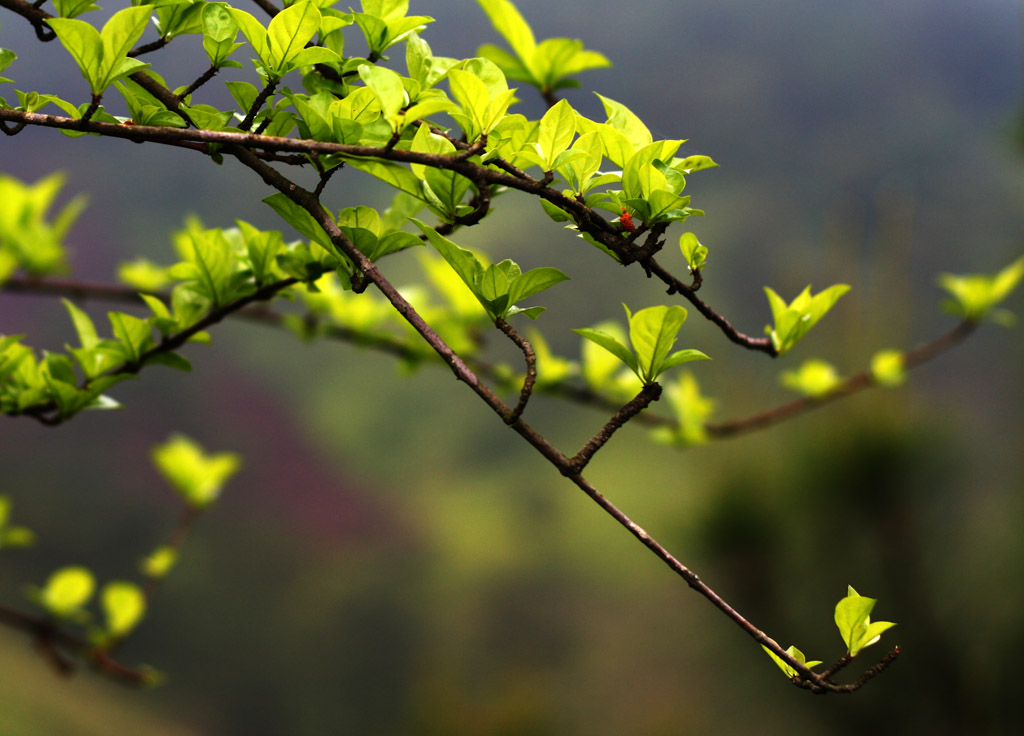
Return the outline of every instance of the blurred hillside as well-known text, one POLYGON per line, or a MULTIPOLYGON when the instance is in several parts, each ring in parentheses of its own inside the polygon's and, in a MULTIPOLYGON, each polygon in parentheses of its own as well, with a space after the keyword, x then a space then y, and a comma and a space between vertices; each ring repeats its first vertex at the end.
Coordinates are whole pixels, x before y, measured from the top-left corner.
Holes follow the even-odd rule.
MULTIPOLYGON (((1024 651, 1021 332, 986 326, 960 351, 920 370, 905 389, 862 396, 768 432, 683 452, 653 445, 639 428, 618 434, 591 467, 593 482, 779 642, 828 661, 841 652, 831 610, 848 583, 880 601, 875 617, 900 623, 886 638, 905 652, 889 672, 853 698, 813 698, 791 687, 763 654, 531 452, 445 371, 426 368, 406 378, 388 358, 337 344, 309 345, 257 326, 231 323, 214 332, 214 345, 189 349, 194 373, 154 372, 116 389, 126 411, 86 415, 57 430, 14 419, 0 423, 0 492, 14 497, 16 519, 45 533, 35 551, 4 553, 0 600, 18 601, 24 581, 40 582, 55 565, 87 564, 104 577, 124 577, 173 523, 174 500, 147 463, 148 448, 175 430, 245 456, 246 468, 198 530, 142 629, 122 653, 169 673, 168 684, 146 694, 122 690, 85 675, 66 681, 51 677, 28 641, 4 631, 0 641, 0 734, 295 734, 554 735, 1015 733, 1015 668, 1024 651)), ((693 369, 724 421, 785 401, 777 373, 819 355, 852 374, 880 347, 912 347, 952 325, 938 310, 937 272, 994 271, 1022 253, 1024 165, 1012 133, 1022 102, 1021 8, 1003 0, 910 0, 894 3, 723 0, 563 3, 518 0, 539 37, 574 36, 613 59, 613 69, 587 73, 567 98, 585 114, 599 114, 591 88, 630 106, 658 136, 688 138, 685 151, 711 155, 722 167, 690 177, 687 192, 708 217, 686 223, 712 251, 702 295, 750 335, 769 319, 762 285, 790 298, 807 284, 850 283, 854 290, 793 355, 774 363, 736 350, 693 314, 681 340, 716 360, 693 369)), ((91 203, 71 238, 77 276, 108 281, 118 260, 142 251, 155 260, 171 260, 167 234, 193 212, 213 227, 241 218, 265 228, 282 225, 260 201, 269 192, 235 165, 111 140, 71 140, 39 129, 0 142, 0 169, 33 182, 56 168, 68 173, 67 194, 88 191, 91 203)), ((663 300, 663 290, 599 257, 524 199, 508 194, 479 230, 459 235, 458 242, 529 266, 558 265, 575 279, 552 290, 540 325, 563 354, 578 355, 576 328, 663 300)), ((0 14, 0 47, 18 48, 17 86, 83 100, 83 84, 62 49, 32 42, 28 25, 0 14)), ((497 39, 475 2, 412 1, 413 11, 438 18, 424 35, 438 55, 464 56, 497 39)), ((63 307, 40 298, 0 294, 0 333, 29 333, 32 344, 57 348, 71 335, 63 307)), ((600 413, 548 401, 530 405, 529 419, 565 448, 577 447, 606 420, 600 413)), ((388 194, 351 172, 330 182, 334 208, 388 194)), ((202 71, 193 38, 169 46, 183 84, 202 71)), ((523 89, 523 113, 537 116, 543 106, 523 89)), ((398 281, 416 276, 395 258, 398 281)))

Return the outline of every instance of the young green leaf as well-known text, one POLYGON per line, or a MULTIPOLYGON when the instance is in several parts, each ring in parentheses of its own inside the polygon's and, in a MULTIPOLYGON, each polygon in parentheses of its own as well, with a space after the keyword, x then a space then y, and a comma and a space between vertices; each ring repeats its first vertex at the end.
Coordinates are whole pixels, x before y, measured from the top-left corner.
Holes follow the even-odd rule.
POLYGON ((155 345, 152 335, 152 327, 148 321, 140 319, 130 314, 119 312, 109 312, 108 317, 112 327, 114 335, 118 342, 126 363, 130 365, 136 365, 148 350, 155 345))
MULTIPOLYGON (((12 51, 8 49, 0 48, 0 72, 4 71, 17 59, 17 55, 12 51)), ((14 80, 0 76, 0 83, 9 83, 14 80)))
POLYGON ((579 328, 572 331, 593 343, 603 348, 616 357, 632 370, 634 374, 640 375, 639 368, 636 355, 617 338, 605 330, 592 328, 579 328))
MULTIPOLYGON (((644 123, 628 107, 614 100, 595 93, 601 101, 607 116, 607 125, 619 132, 626 138, 633 149, 638 150, 652 143, 654 138, 644 123)), ((609 152, 609 158, 616 159, 609 152)))
POLYGON ((127 635, 138 625, 145 613, 146 607, 146 600, 143 591, 134 583, 123 581, 112 581, 103 586, 100 596, 101 605, 105 615, 106 623, 106 635, 112 639, 120 639, 127 635))
POLYGON ((178 555, 178 550, 174 547, 166 545, 158 548, 140 562, 140 569, 143 575, 147 577, 158 579, 165 577, 173 568, 177 561, 178 555))
POLYGON ((494 27, 506 40, 518 58, 522 71, 531 76, 511 76, 507 66, 501 63, 506 59, 492 59, 501 66, 505 66, 505 75, 524 81, 532 81, 539 85, 539 78, 532 75, 531 68, 535 50, 537 46, 533 32, 514 4, 508 0, 478 0, 494 27))
POLYGON ((675 427, 658 427, 651 433, 654 441, 686 447, 706 443, 708 439, 706 423, 715 410, 716 402, 702 394, 698 383, 693 374, 688 371, 683 373, 679 380, 669 383, 665 388, 664 395, 675 416, 677 422, 675 427))
POLYGON ((870 622, 870 614, 877 600, 861 596, 850 586, 848 586, 848 595, 838 602, 835 609, 835 622, 846 645, 850 656, 855 657, 863 649, 877 642, 883 632, 897 624, 890 622, 870 622))
POLYGON ((13 177, 0 174, 0 282, 19 267, 32 276, 53 275, 67 270, 66 255, 63 240, 85 205, 85 196, 75 196, 52 220, 49 212, 63 185, 64 177, 58 174, 50 175, 33 184, 26 184, 13 177))
POLYGON ((766 326, 765 331, 779 355, 785 354, 827 313, 840 297, 849 291, 850 287, 844 284, 836 284, 813 296, 808 285, 789 305, 769 287, 764 287, 772 311, 774 326, 766 326))
POLYGON ((221 2, 207 2, 202 6, 201 19, 203 37, 203 47, 213 67, 218 68, 242 66, 239 62, 229 60, 228 57, 243 44, 235 42, 239 29, 238 23, 232 15, 227 3, 221 2))
POLYGON ((10 517, 11 501, 9 497, 0 495, 0 549, 32 546, 35 540, 35 533, 26 527, 10 525, 10 517))
POLYGON ((586 70, 610 65, 609 60, 600 53, 584 50, 582 41, 563 38, 548 39, 538 44, 531 29, 512 2, 508 0, 478 0, 494 27, 507 41, 514 54, 491 44, 485 44, 479 48, 478 55, 489 59, 499 66, 509 78, 527 82, 547 94, 564 87, 578 86, 577 82, 568 77, 586 70))
POLYGON ((646 383, 653 381, 667 369, 686 362, 710 359, 698 350, 683 350, 668 354, 675 342, 679 330, 686 320, 687 312, 682 306, 676 305, 669 307, 661 305, 640 310, 635 314, 631 314, 628 308, 624 305, 629 323, 630 340, 637 355, 640 379, 646 383))
POLYGON ((558 269, 551 267, 539 267, 522 274, 513 280, 509 292, 509 302, 513 305, 550 287, 569 279, 569 277, 558 269))
POLYGON ((840 377, 835 367, 825 361, 813 359, 804 362, 798 369, 784 372, 781 376, 782 385, 801 394, 814 398, 821 398, 833 391, 840 382, 840 377))
POLYGON ((469 251, 458 246, 418 220, 411 218, 412 222, 419 228, 480 302, 491 319, 495 321, 519 314, 525 314, 533 320, 544 310, 540 307, 518 308, 515 302, 533 295, 569 278, 557 269, 546 267, 532 269, 524 275, 517 264, 507 259, 497 264, 486 267, 469 251))
POLYGON ((534 54, 534 66, 539 77, 541 90, 555 90, 571 87, 578 87, 579 83, 569 77, 591 69, 611 67, 611 61, 601 53, 584 49, 584 43, 578 39, 552 38, 540 42, 534 54))
POLYGON ((58 38, 76 61, 93 94, 100 95, 115 81, 150 65, 127 56, 128 52, 144 32, 152 11, 149 6, 123 8, 113 14, 100 32, 90 24, 81 20, 65 18, 51 18, 46 21, 53 29, 58 38))
POLYGON ((687 316, 686 309, 678 305, 649 307, 634 314, 624 305, 629 326, 629 338, 633 348, 632 352, 618 340, 606 332, 592 329, 573 330, 578 334, 599 345, 615 355, 631 369, 644 384, 654 382, 661 373, 670 368, 686 362, 710 359, 700 351, 689 349, 669 354, 678 333, 687 316))
POLYGON ((870 368, 873 379, 880 385, 888 387, 900 386, 906 379, 903 353, 895 350, 885 350, 877 353, 871 359, 870 368))
POLYGON ((707 247, 701 244, 694 233, 690 232, 685 232, 680 237, 680 247, 691 273, 701 270, 705 265, 708 253, 707 247))
POLYGON ((34 592, 33 596, 48 613, 59 619, 81 619, 86 613, 81 609, 89 602, 95 588, 95 580, 93 574, 88 569, 78 566, 60 568, 52 574, 41 591, 34 592))
POLYGON ((280 71, 289 66, 302 51, 320 26, 321 13, 315 4, 306 0, 301 0, 282 10, 273 17, 267 28, 268 50, 273 66, 280 71))
POLYGON ((334 255, 335 251, 329 237, 317 221, 303 208, 296 204, 282 193, 278 193, 261 200, 273 209, 289 224, 302 235, 321 246, 329 253, 334 255))
MULTIPOLYGON (((798 671, 782 659, 766 646, 762 645, 763 649, 789 678, 793 678, 799 675, 798 671)), ((809 668, 812 668, 822 663, 820 661, 807 661, 804 654, 794 646, 791 646, 784 651, 797 661, 803 664, 809 668)))
POLYGON ((567 150, 576 133, 576 115, 572 108, 566 100, 561 100, 550 108, 541 119, 538 134, 537 146, 541 159, 540 166, 545 171, 549 171, 555 168, 555 160, 560 153, 567 150))
POLYGON ((332 50, 322 46, 305 46, 321 26, 322 16, 316 5, 308 0, 300 0, 276 14, 266 28, 252 15, 237 8, 229 8, 230 12, 242 33, 248 39, 259 59, 261 72, 270 79, 277 80, 294 69, 319 63, 339 62, 341 58, 332 50))
POLYGON ((54 0, 54 6, 59 16, 63 18, 74 18, 86 12, 100 9, 99 6, 94 5, 92 0, 54 0))
POLYGON ((432 228, 415 218, 410 218, 411 222, 424 233, 430 242, 458 275, 470 290, 479 296, 478 291, 484 268, 477 258, 469 251, 460 247, 455 243, 440 235, 432 228))
POLYGON ((174 435, 167 442, 153 448, 151 457, 157 469, 182 497, 188 506, 198 511, 205 510, 216 500, 228 479, 238 471, 242 462, 238 455, 231 453, 206 454, 196 442, 182 435, 174 435))
POLYGON ((1005 326, 1013 325, 1013 315, 1005 310, 994 310, 994 307, 1002 301, 1013 291, 1024 276, 1024 255, 994 275, 977 274, 963 275, 944 274, 939 277, 939 284, 953 297, 944 303, 945 310, 967 321, 978 322, 988 318, 1005 326))
POLYGON ((401 78, 398 74, 388 68, 372 65, 363 64, 358 67, 359 76, 364 82, 377 96, 380 102, 381 109, 385 117, 395 130, 398 130, 399 111, 408 103, 401 78))

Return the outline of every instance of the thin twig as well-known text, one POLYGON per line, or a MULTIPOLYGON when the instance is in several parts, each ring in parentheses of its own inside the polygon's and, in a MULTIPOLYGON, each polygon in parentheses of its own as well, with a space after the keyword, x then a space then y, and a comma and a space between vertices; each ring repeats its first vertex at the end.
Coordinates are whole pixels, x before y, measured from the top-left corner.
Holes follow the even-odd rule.
POLYGON ((652 381, 644 385, 639 393, 619 410, 595 436, 590 439, 570 461, 573 467, 577 472, 582 471, 596 452, 604 446, 614 433, 627 422, 660 398, 663 388, 656 382, 652 381))
POLYGON ((91 644, 85 639, 62 628, 48 616, 30 614, 0 603, 0 623, 9 627, 24 631, 32 635, 49 659, 61 674, 68 675, 73 672, 73 664, 65 652, 73 652, 90 661, 95 668, 103 674, 124 684, 139 686, 148 685, 152 680, 152 672, 146 669, 132 668, 116 661, 107 653, 91 644))
POLYGON ((533 391, 537 376, 535 351, 529 341, 520 334, 507 322, 500 318, 495 321, 496 326, 518 346, 524 355, 527 369, 519 399, 517 404, 505 419, 506 424, 512 424, 520 418, 528 402, 533 391))
POLYGON ((211 65, 208 69, 186 88, 184 91, 177 95, 177 99, 181 102, 185 100, 193 93, 202 86, 211 80, 219 71, 218 67, 211 65))
MULTIPOLYGON (((705 429, 709 436, 719 439, 730 438, 760 430, 830 404, 840 399, 878 385, 878 381, 871 370, 865 370, 840 382, 829 392, 822 396, 805 396, 740 420, 706 425, 705 429)), ((976 321, 963 320, 947 333, 904 354, 903 359, 903 370, 911 370, 931 360, 959 344, 974 332, 979 325, 976 321)))
POLYGON ((245 117, 239 124, 239 128, 245 131, 249 130, 262 107, 273 93, 277 86, 279 80, 270 80, 256 97, 245 117))

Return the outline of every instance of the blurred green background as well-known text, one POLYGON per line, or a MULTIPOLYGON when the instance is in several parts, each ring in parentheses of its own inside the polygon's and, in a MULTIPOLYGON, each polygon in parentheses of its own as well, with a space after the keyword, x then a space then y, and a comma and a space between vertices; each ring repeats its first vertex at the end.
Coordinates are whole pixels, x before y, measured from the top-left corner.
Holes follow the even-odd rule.
MULTIPOLYGON (((9 603, 59 565, 86 564, 104 578, 127 576, 174 523, 177 503, 147 462, 149 448, 175 430, 245 456, 245 468, 199 526, 143 626, 123 650, 125 661, 150 663, 170 675, 166 685, 148 692, 127 691, 86 673, 66 681, 53 675, 26 637, 0 630, 0 734, 229 734, 620 735, 860 733, 1004 734, 1018 732, 1017 664, 1024 655, 1021 332, 986 326, 963 348, 916 372, 907 388, 862 395, 769 432, 684 451, 653 445, 639 427, 619 433, 588 469, 593 482, 765 631, 827 662, 842 653, 831 610, 849 584, 880 601, 874 617, 900 624, 883 639, 905 651, 891 670, 856 696, 816 698, 792 687, 757 647, 550 468, 445 371, 427 367, 408 378, 386 357, 335 344, 305 345, 286 333, 234 322, 216 330, 212 347, 191 347, 192 376, 157 370, 115 391, 126 411, 85 415, 56 430, 15 418, 0 423, 0 492, 13 497, 16 520, 41 532, 36 549, 3 553, 0 596, 9 603)), ((686 223, 712 251, 702 294, 741 329, 755 335, 769 318, 763 284, 790 298, 807 284, 851 283, 853 290, 794 354, 775 362, 737 350, 695 317, 681 339, 715 358, 692 368, 724 421, 785 401, 777 374, 814 355, 853 373, 879 348, 914 346, 950 327, 933 280, 940 271, 995 271, 1021 254, 1024 175, 1019 116, 1022 107, 1021 6, 1004 0, 906 0, 896 3, 718 0, 563 3, 518 0, 539 37, 576 36, 614 60, 613 69, 587 73, 567 98, 586 115, 600 114, 591 88, 631 106, 659 137, 688 137, 684 152, 710 154, 722 168, 692 176, 687 190, 708 217, 686 223)), ((67 194, 88 191, 91 202, 69 241, 78 277, 108 281, 117 262, 138 252, 169 262, 168 233, 194 212, 210 226, 230 226, 236 218, 279 229, 262 184, 229 160, 222 167, 178 151, 29 130, 0 143, 0 169, 33 181, 58 168, 68 174, 67 194)), ((552 290, 539 325, 561 353, 576 357, 579 339, 569 331, 665 299, 638 271, 618 268, 553 223, 529 199, 508 194, 484 225, 456 240, 526 266, 555 265, 575 279, 552 290)), ((21 55, 9 72, 20 87, 84 100, 83 83, 62 48, 38 44, 26 23, 3 14, 0 43, 21 55)), ((474 1, 420 1, 410 10, 438 18, 425 35, 437 55, 466 56, 497 38, 474 1)), ((46 299, 0 294, 0 333, 28 333, 30 344, 57 349, 71 336, 64 308, 46 299)), ((548 400, 531 403, 527 419, 571 452, 607 419, 601 413, 548 400)), ((183 38, 151 59, 183 85, 203 70, 196 38, 183 38)), ((387 193, 353 171, 331 180, 329 203, 386 205, 387 193)), ((542 104, 523 89, 523 113, 539 116, 542 104)), ((388 268, 400 283, 415 276, 397 259, 388 268)))

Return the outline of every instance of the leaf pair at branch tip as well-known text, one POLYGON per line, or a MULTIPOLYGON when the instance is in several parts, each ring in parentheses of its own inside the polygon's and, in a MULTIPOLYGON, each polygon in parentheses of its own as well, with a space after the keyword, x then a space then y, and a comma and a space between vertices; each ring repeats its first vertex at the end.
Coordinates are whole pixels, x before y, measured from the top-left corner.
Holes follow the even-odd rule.
POLYGON ((597 52, 585 50, 581 41, 564 38, 547 39, 538 44, 530 27, 510 0, 478 0, 494 27, 507 41, 513 53, 490 44, 481 46, 477 54, 490 59, 502 68, 508 78, 529 83, 547 96, 562 88, 580 86, 573 76, 587 70, 611 66, 611 62, 603 55, 597 52))
POLYGON ((680 305, 648 307, 632 313, 624 303, 629 329, 629 339, 633 347, 632 351, 609 333, 599 329, 583 328, 573 331, 603 348, 617 357, 631 369, 644 384, 653 383, 665 370, 687 362, 711 359, 699 350, 689 349, 669 353, 687 316, 687 311, 680 305))
POLYGON ((789 305, 770 287, 764 287, 772 313, 774 325, 765 326, 765 334, 768 335, 778 355, 783 355, 793 348, 851 287, 844 284, 836 284, 813 296, 809 285, 789 305))
POLYGON ((241 457, 233 453, 208 454, 193 440, 177 433, 166 442, 154 448, 151 456, 154 465, 159 472, 181 496, 189 508, 199 511, 205 510, 218 498, 225 484, 241 467, 241 457))
POLYGON ((994 275, 978 274, 964 275, 942 274, 939 278, 939 284, 953 297, 944 303, 945 310, 967 321, 978 322, 988 319, 1004 326, 1012 326, 1015 320, 1014 315, 1006 310, 994 308, 1010 295, 1024 277, 1024 255, 994 275))
POLYGON ((342 61, 334 51, 321 46, 305 46, 320 29, 322 17, 319 8, 308 0, 302 0, 291 5, 275 15, 266 28, 253 16, 245 11, 235 8, 229 10, 242 33, 247 38, 258 58, 257 71, 269 81, 279 80, 286 74, 301 67, 322 63, 342 61))
POLYGON ((150 6, 127 7, 116 12, 99 31, 87 22, 69 18, 51 18, 46 21, 54 31, 61 42, 76 61, 94 96, 99 96, 115 81, 150 66, 126 55, 146 29, 152 10, 150 6))
POLYGON ((835 609, 835 622, 846 644, 850 656, 855 657, 863 649, 879 641, 881 634, 897 624, 890 622, 871 622, 870 614, 878 600, 859 595, 853 587, 848 585, 848 595, 838 602, 835 609))

